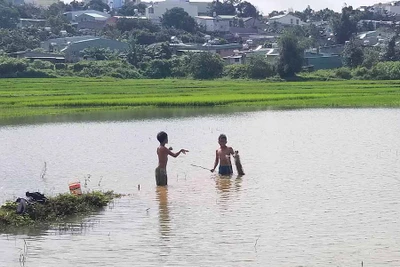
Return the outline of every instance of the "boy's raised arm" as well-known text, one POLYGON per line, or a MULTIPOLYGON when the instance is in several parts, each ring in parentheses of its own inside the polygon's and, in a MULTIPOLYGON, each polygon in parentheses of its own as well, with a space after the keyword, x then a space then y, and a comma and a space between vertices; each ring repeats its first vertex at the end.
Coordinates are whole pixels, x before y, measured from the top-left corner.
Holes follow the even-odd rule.
POLYGON ((175 158, 179 156, 181 153, 186 154, 186 152, 190 152, 188 150, 184 149, 182 149, 176 153, 175 153, 170 150, 166 148, 165 148, 168 152, 169 155, 175 158))

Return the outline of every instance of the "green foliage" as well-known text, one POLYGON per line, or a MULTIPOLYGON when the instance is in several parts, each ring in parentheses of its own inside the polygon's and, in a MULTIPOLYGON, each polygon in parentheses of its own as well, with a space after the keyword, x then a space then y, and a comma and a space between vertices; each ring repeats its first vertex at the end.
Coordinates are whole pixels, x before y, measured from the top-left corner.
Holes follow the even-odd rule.
POLYGON ((379 49, 374 48, 370 47, 366 47, 368 48, 364 48, 363 53, 364 57, 363 61, 361 65, 369 69, 371 68, 379 62, 380 62, 380 53, 379 49))
POLYGON ((395 61, 400 60, 400 52, 398 48, 396 46, 396 42, 397 36, 393 36, 390 40, 383 55, 383 60, 388 61, 395 61))
POLYGON ((223 76, 228 77, 232 79, 244 79, 248 78, 248 70, 249 66, 244 64, 236 64, 232 65, 228 65, 224 67, 224 69, 223 76))
POLYGON ((161 21, 163 26, 168 27, 172 27, 178 29, 184 30, 188 32, 193 32, 196 30, 197 26, 195 20, 182 8, 174 8, 167 10, 163 15, 161 21))
POLYGON ((201 53, 196 53, 192 55, 189 65, 190 74, 196 79, 214 79, 219 77, 222 75, 224 64, 224 62, 220 56, 216 54, 203 52, 201 53))
POLYGON ((145 14, 146 4, 142 3, 136 4, 135 1, 129 1, 131 2, 127 2, 118 10, 118 14, 120 15, 127 16, 134 16, 140 14, 145 14), (134 11, 137 10, 137 12, 134 11))
POLYGON ((212 6, 209 15, 211 15, 212 16, 214 12, 218 15, 235 15, 236 13, 236 9, 232 1, 223 0, 225 1, 214 0, 212 3, 212 6))
POLYGON ((49 223, 62 220, 71 215, 82 214, 98 210, 110 203, 117 195, 110 191, 108 192, 92 192, 77 196, 70 194, 62 194, 55 197, 50 197, 45 204, 36 203, 28 205, 27 213, 23 215, 16 214, 17 203, 7 202, 0 207, 0 226, 4 227, 7 226, 21 226, 32 225, 36 223, 49 223))
POLYGON ((0 77, 17 77, 18 73, 20 73, 26 71, 28 67, 28 61, 23 59, 18 59, 6 57, 2 56, 4 57, 0 57, 0 77))
POLYGON ((354 12, 353 8, 350 6, 348 7, 344 7, 340 16, 334 16, 331 21, 332 26, 336 41, 339 44, 343 44, 350 39, 353 35, 353 34, 357 32, 357 20, 352 16, 354 12))
POLYGON ((105 9, 107 12, 110 11, 110 7, 104 2, 101 0, 90 0, 90 2, 86 4, 85 8, 99 11, 103 12, 105 9))
POLYGON ((149 78, 156 79, 164 78, 172 76, 171 75, 171 63, 167 60, 156 59, 151 61, 150 61, 144 73, 145 76, 149 78))
POLYGON ((174 56, 169 60, 171 64, 171 77, 180 78, 189 76, 189 72, 190 56, 184 55, 182 56, 174 56))
POLYGON ((352 70, 352 76, 355 78, 353 79, 364 80, 370 79, 370 72, 368 68, 364 67, 359 67, 352 70))
POLYGON ((249 2, 245 1, 243 1, 236 5, 236 8, 238 12, 238 16, 241 17, 245 17, 243 18, 250 17, 255 18, 259 17, 259 13, 256 7, 249 2))
POLYGON ((10 28, 15 28, 18 22, 20 16, 17 9, 15 9, 12 5, 8 4, 4 1, 0 1, 0 28, 7 28, 12 29, 10 28))
POLYGON ((41 69, 39 70, 47 69, 54 70, 55 67, 53 63, 46 61, 38 60, 34 60, 31 64, 30 62, 30 67, 34 68, 35 69, 41 69))
POLYGON ((389 61, 387 62, 380 62, 371 69, 371 77, 374 77, 374 79, 383 80, 396 80, 400 79, 400 62, 398 61, 389 61))
POLYGON ((122 18, 124 19, 119 19, 118 18, 116 26, 119 31, 123 32, 127 32, 131 31, 135 29, 142 30, 146 30, 150 32, 156 32, 161 30, 158 26, 147 20, 134 19, 130 19, 122 18))
POLYGON ((150 45, 145 48, 145 55, 153 59, 170 59, 172 55, 172 50, 170 47, 168 42, 164 42, 162 43, 158 43, 150 45))
POLYGON ((248 68, 247 69, 248 77, 254 79, 264 79, 268 77, 274 76, 276 73, 274 70, 273 66, 269 63, 267 62, 265 58, 259 57, 254 56, 249 58, 248 68))
POLYGON ((131 66, 126 62, 118 61, 82 61, 75 63, 72 67, 73 73, 78 76, 85 77, 97 77, 106 76, 122 78, 124 77, 131 78, 137 78, 141 76, 137 72, 135 68, 131 66), (119 70, 125 70, 119 74, 118 75, 119 70))
POLYGON ((31 32, 29 30, 21 29, 0 29, 0 49, 8 53, 20 51, 24 51, 28 49, 34 49, 40 47, 40 41, 39 36, 31 35, 31 32))
POLYGON ((342 67, 344 68, 339 68, 333 71, 335 72, 335 76, 341 79, 343 79, 347 80, 352 78, 352 73, 350 68, 342 67))
POLYGON ((89 48, 85 48, 81 53, 82 57, 86 59, 103 60, 117 60, 118 58, 118 52, 113 51, 108 48, 88 47, 89 48))
POLYGON ((296 73, 300 71, 303 63, 304 53, 304 49, 299 45, 297 37, 293 34, 287 33, 282 35, 279 41, 280 53, 277 65, 277 71, 281 78, 287 78, 294 77, 296 73))
POLYGON ((342 53, 342 57, 343 65, 347 67, 354 68, 359 66, 363 63, 364 59, 364 55, 363 50, 360 44, 354 39, 353 39, 346 43, 346 44, 344 49, 342 53))

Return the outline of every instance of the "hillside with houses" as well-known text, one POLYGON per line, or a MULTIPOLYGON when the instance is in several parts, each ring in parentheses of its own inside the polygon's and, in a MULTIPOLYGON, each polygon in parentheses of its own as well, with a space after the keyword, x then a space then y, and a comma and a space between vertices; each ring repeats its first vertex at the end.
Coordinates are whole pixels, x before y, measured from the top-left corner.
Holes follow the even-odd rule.
MULTIPOLYGON (((168 0, 156 2, 143 2, 139 0, 126 2, 94 0, 65 4, 56 0, 39 0, 22 2, 22 0, 0 0, 0 12, 3 14, 0 19, 0 50, 4 61, 13 58, 24 60, 27 69, 36 60, 48 62, 35 64, 51 67, 50 63, 54 65, 54 70, 67 70, 70 64, 83 64, 87 68, 106 64, 95 61, 119 61, 121 69, 126 66, 135 71, 135 77, 165 78, 190 68, 183 65, 196 61, 192 59, 203 53, 210 54, 209 59, 217 65, 218 74, 210 76, 215 77, 223 75, 234 76, 232 72, 249 72, 248 68, 267 68, 261 77, 268 77, 271 73, 279 73, 281 77, 293 75, 302 71, 316 71, 325 69, 352 68, 362 67, 371 68, 382 61, 397 61, 400 57, 397 46, 400 11, 400 1, 355 8, 346 5, 340 13, 327 9, 316 11, 309 7, 302 11, 272 11, 268 14, 262 14, 249 1, 226 1, 201 2, 182 0, 168 0), (294 66, 292 71, 282 75, 279 71, 279 66, 294 66), (291 56, 285 56, 285 53, 295 53, 291 56)), ((191 73, 181 73, 180 76, 190 76, 191 73)), ((9 73, 0 73, 4 77, 10 76, 9 73)))

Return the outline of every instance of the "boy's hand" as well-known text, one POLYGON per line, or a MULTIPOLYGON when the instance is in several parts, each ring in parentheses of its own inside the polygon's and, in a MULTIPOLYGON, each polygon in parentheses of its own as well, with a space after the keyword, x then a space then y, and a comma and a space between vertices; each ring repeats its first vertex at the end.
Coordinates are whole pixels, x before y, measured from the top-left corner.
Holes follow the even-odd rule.
POLYGON ((185 149, 181 149, 180 152, 184 154, 186 154, 186 152, 190 152, 189 151, 185 149))
POLYGON ((213 169, 209 170, 213 173, 215 170, 216 169, 213 169))

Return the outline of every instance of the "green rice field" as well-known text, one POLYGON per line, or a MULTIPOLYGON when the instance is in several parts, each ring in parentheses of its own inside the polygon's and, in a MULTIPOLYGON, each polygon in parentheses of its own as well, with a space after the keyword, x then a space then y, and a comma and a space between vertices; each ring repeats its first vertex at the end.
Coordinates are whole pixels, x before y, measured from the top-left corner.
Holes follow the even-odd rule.
POLYGON ((400 107, 400 81, 346 81, 308 82, 278 82, 231 80, 199 81, 191 80, 131 80, 75 78, 45 79, 0 79, 0 118, 7 118, 46 115, 66 114, 83 112, 147 108, 190 107, 239 106, 256 106, 280 109, 291 108, 360 107, 400 107))

